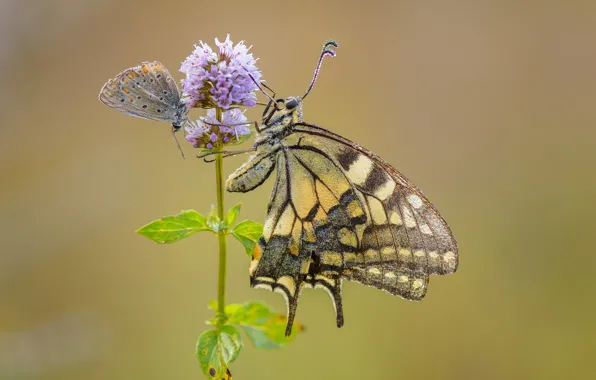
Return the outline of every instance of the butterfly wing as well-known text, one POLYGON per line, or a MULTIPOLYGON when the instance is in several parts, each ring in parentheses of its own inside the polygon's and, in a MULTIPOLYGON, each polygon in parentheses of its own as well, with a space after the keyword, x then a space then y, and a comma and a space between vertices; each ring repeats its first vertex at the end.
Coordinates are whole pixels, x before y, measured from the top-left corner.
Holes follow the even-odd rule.
POLYGON ((291 150, 307 150, 309 160, 301 160, 305 165, 316 168, 321 155, 332 162, 336 170, 340 171, 357 195, 366 216, 364 225, 356 225, 358 250, 355 255, 343 254, 341 274, 344 278, 382 289, 407 299, 418 300, 425 296, 429 274, 449 274, 456 271, 458 264, 457 243, 445 220, 417 187, 396 170, 373 153, 338 135, 313 125, 299 124, 294 127, 294 139, 298 140, 291 150))
MULTIPOLYGON (((252 287, 276 291, 284 295, 288 305, 288 325, 286 333, 290 333, 301 290, 305 287, 323 288, 330 294, 335 307, 338 327, 343 324, 341 296, 341 283, 344 279, 375 287, 410 300, 421 300, 426 293, 429 274, 451 274, 457 269, 458 261, 457 246, 454 238, 443 218, 421 192, 398 172, 372 153, 345 138, 313 125, 299 124, 293 126, 293 133, 283 140, 284 149, 278 149, 254 162, 261 162, 266 157, 270 163, 266 165, 268 174, 276 165, 277 177, 268 208, 263 235, 255 251, 250 270, 252 287)), ((243 167, 227 181, 253 177, 252 183, 262 183, 266 177, 258 177, 251 167, 243 167)))
POLYGON ((164 65, 158 62, 143 62, 141 65, 129 68, 106 82, 99 95, 99 99, 106 105, 126 114, 146 119, 176 123, 179 123, 183 114, 180 102, 180 93, 174 80, 164 65))

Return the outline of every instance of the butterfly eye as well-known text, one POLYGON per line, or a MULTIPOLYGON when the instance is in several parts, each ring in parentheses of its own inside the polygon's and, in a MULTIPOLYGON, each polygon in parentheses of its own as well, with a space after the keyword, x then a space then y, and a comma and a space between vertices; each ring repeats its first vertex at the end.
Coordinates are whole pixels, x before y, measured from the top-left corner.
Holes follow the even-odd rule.
POLYGON ((285 104, 286 109, 291 110, 297 107, 298 103, 298 100, 296 99, 289 99, 285 104))

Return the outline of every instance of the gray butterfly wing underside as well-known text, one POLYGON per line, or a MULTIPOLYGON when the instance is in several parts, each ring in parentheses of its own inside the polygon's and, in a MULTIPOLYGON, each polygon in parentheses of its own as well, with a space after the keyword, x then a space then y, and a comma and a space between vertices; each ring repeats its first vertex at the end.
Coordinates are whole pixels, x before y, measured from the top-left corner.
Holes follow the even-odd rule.
POLYGON ((180 92, 174 80, 164 65, 159 62, 144 62, 140 65, 126 69, 115 77, 107 81, 101 90, 99 96, 100 101, 112 108, 129 115, 146 119, 179 124, 186 114, 184 107, 181 103, 181 97, 180 92))

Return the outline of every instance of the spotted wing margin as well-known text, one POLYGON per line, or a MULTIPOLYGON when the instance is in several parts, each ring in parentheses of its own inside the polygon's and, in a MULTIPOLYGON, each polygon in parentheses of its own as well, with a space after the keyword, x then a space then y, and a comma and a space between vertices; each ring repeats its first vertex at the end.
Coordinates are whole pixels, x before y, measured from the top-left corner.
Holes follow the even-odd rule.
POLYGON ((456 271, 458 264, 458 251, 456 241, 444 219, 418 188, 395 169, 373 153, 355 143, 322 128, 307 124, 296 124, 294 128, 293 140, 297 141, 290 149, 304 149, 317 152, 329 158, 342 172, 348 180, 364 207, 366 214, 366 222, 364 226, 357 226, 358 238, 358 254, 354 257, 344 255, 344 265, 340 271, 343 278, 379 288, 407 299, 417 300, 423 298, 426 293, 429 274, 449 274, 456 271))
POLYGON ((128 68, 105 83, 100 92, 99 97, 100 101, 112 108, 129 115, 151 120, 170 122, 176 122, 178 118, 177 114, 180 101, 180 93, 174 79, 164 65, 159 62, 144 62, 140 65, 128 68))

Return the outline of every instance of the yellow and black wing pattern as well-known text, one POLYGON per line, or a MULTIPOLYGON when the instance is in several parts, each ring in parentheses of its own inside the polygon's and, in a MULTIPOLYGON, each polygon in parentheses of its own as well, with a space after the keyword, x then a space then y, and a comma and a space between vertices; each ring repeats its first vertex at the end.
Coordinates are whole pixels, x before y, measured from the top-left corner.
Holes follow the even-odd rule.
POLYGON ((449 274, 456 271, 458 264, 458 254, 456 242, 446 222, 422 193, 401 174, 371 152, 340 136, 314 125, 300 123, 292 126, 292 132, 282 140, 281 147, 266 156, 257 157, 250 165, 262 168, 258 184, 262 183, 271 172, 276 170, 277 177, 268 208, 263 235, 256 248, 250 270, 252 286, 279 292, 285 296, 288 304, 288 325, 286 333, 290 333, 301 290, 306 287, 322 288, 328 291, 334 303, 338 326, 343 325, 341 284, 344 279, 381 289, 409 300, 420 300, 426 295, 430 274, 449 274))

